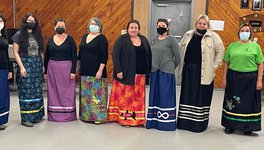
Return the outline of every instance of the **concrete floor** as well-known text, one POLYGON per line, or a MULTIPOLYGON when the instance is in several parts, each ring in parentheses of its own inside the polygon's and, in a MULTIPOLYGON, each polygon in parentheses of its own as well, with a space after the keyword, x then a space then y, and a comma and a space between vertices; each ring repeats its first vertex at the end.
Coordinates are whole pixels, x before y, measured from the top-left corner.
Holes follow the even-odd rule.
MULTIPOLYGON (((79 120, 71 122, 62 123, 50 122, 45 118, 41 123, 37 124, 32 128, 27 128, 21 125, 20 124, 20 117, 18 100, 17 96, 17 92, 11 92, 11 107, 9 120, 7 129, 0 132, 0 150, 82 150, 194 150, 261 150, 264 146, 264 131, 258 132, 252 136, 245 136, 237 131, 235 134, 227 135, 223 132, 224 128, 220 125, 222 104, 224 91, 220 89, 215 89, 214 92, 212 105, 210 115, 210 120, 208 129, 202 133, 193 133, 188 131, 180 130, 166 132, 153 129, 146 129, 143 127, 133 127, 127 128, 115 123, 108 123, 101 125, 96 125, 85 123, 79 120)), ((178 103, 180 89, 181 88, 177 87, 177 101, 178 103)), ((46 93, 45 95, 45 103, 46 101, 46 93)))

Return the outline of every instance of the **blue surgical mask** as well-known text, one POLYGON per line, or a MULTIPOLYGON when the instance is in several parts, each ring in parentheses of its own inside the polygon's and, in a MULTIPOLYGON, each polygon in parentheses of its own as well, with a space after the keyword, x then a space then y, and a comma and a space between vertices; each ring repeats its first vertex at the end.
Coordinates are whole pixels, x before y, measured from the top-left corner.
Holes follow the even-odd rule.
POLYGON ((90 25, 89 27, 89 31, 92 32, 100 32, 99 26, 97 25, 90 25))
POLYGON ((249 40, 250 34, 250 32, 240 32, 239 34, 240 40, 245 41, 249 40))

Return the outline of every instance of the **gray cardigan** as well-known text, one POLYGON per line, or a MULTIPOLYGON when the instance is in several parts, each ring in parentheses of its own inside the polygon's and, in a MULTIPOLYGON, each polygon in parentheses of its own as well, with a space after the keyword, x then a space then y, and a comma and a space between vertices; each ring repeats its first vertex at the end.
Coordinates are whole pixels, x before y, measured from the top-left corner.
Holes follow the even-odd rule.
POLYGON ((159 70, 166 73, 175 74, 175 69, 178 65, 180 61, 179 45, 175 38, 171 36, 168 36, 166 39, 160 40, 157 38, 155 38, 151 47, 152 55, 152 67, 151 72, 155 72, 155 71, 159 70))
MULTIPOLYGON (((129 34, 125 34, 120 36, 119 37, 115 42, 113 49, 112 57, 114 68, 113 76, 115 80, 124 84, 129 85, 134 85, 135 80, 136 68, 135 48, 130 38, 129 34), (122 72, 123 74, 123 79, 119 79, 116 74, 122 72)), ((145 49, 146 53, 146 84, 150 83, 149 82, 149 74, 151 70, 151 52, 150 45, 148 41, 143 35, 139 35, 141 42, 143 45, 145 49)))

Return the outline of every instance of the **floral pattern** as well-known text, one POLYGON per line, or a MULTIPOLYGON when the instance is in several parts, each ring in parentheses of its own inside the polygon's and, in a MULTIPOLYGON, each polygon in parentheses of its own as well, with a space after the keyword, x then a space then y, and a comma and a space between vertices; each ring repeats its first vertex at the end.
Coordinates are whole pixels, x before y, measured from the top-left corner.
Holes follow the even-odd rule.
POLYGON ((96 80, 95 77, 87 76, 82 76, 81 79, 80 98, 80 119, 84 121, 99 121, 101 122, 106 121, 107 117, 107 106, 108 92, 108 88, 107 79, 105 78, 100 79, 102 80, 96 80))

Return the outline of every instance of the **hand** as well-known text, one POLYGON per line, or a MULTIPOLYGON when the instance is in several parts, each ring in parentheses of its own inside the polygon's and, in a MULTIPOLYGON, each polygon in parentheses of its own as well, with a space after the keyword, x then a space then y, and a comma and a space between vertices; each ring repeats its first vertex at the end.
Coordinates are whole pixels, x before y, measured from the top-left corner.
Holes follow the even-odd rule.
POLYGON ((117 76, 119 79, 123 79, 123 73, 121 72, 117 74, 117 76))
POLYGON ((8 75, 8 79, 11 79, 12 77, 12 72, 9 72, 8 75))
POLYGON ((22 77, 26 77, 27 76, 27 72, 25 68, 23 67, 20 68, 20 73, 22 77))
POLYGON ((222 80, 222 84, 225 89, 226 86, 226 78, 223 78, 222 80))
POLYGON ((43 69, 42 73, 46 72, 45 71, 45 67, 43 65, 43 69))
POLYGON ((71 72, 70 77, 71 80, 75 79, 76 75, 72 73, 71 72))
POLYGON ((99 80, 100 78, 101 80, 102 75, 102 71, 98 71, 96 74, 95 79, 99 80))
POLYGON ((42 75, 44 76, 44 80, 47 80, 47 74, 42 75))
POLYGON ((262 88, 262 81, 260 80, 258 80, 256 85, 256 89, 259 90, 263 89, 262 88))

